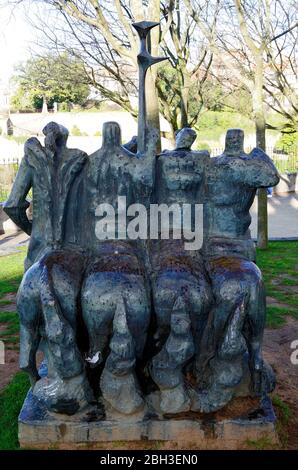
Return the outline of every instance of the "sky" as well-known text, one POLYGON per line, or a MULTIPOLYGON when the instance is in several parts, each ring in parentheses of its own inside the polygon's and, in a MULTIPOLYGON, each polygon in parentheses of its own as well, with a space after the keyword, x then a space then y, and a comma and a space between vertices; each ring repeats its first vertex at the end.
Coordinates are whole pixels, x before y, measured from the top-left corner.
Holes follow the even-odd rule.
POLYGON ((29 50, 30 46, 33 42, 36 34, 26 19, 25 16, 23 7, 18 7, 13 13, 11 8, 6 0, 0 0, 0 81, 7 82, 8 78, 13 74, 14 67, 20 62, 27 59, 30 55, 29 50))

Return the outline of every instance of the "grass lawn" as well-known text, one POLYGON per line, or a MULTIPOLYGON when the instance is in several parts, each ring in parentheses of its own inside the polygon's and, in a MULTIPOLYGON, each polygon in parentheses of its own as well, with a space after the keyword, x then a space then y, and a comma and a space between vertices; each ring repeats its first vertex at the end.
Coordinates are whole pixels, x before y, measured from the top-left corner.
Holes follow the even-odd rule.
POLYGON ((285 322, 285 315, 292 315, 298 318, 298 298, 297 294, 298 290, 298 241, 293 241, 285 242, 282 241, 278 242, 269 242, 269 250, 258 250, 257 255, 257 263, 262 271, 266 288, 266 294, 276 302, 276 305, 267 305, 267 326, 272 327, 277 327, 281 325, 285 322))
MULTIPOLYGON (((14 296, 9 294, 16 293, 23 274, 23 265, 26 252, 26 248, 22 248, 18 253, 0 257, 0 328, 5 325, 5 329, 0 331, 0 339, 5 342, 6 349, 18 349, 18 340, 19 322, 17 313, 14 311, 6 311, 5 309, 12 305, 14 296), (10 297, 9 301, 6 297, 10 297)), ((22 372, 18 372, 13 379, 10 384, 6 386, 4 390, 0 391, 0 450, 15 449, 19 448, 17 434, 17 418, 29 387, 29 380, 27 374, 22 372)))
POLYGON ((0 259, 0 337, 5 343, 7 349, 14 349, 18 348, 18 340, 19 322, 17 313, 8 308, 10 306, 14 303, 14 298, 21 280, 23 273, 23 265, 26 253, 26 248, 23 248, 17 253, 6 256, 2 256, 0 259), (1 327, 4 323, 6 327, 4 331, 1 327))
POLYGON ((18 253, 11 254, 6 256, 1 256, 0 261, 0 300, 4 294, 17 291, 19 285, 22 278, 23 272, 23 265, 26 254, 26 247, 20 249, 18 253))
MULTIPOLYGON (((267 295, 276 300, 277 306, 269 306, 267 310, 267 327, 277 327, 285 323, 285 315, 293 315, 298 318, 298 301, 297 297, 298 275, 298 242, 270 242, 268 251, 257 251, 257 262, 263 273, 267 291, 267 295)), ((9 294, 16 292, 23 273, 23 263, 25 255, 25 249, 21 249, 19 253, 6 256, 0 258, 0 337, 6 344, 7 348, 16 348, 18 340, 18 318, 16 312, 8 311, 7 306, 11 305, 13 300, 8 298, 9 294), (1 331, 2 325, 6 325, 5 329, 1 331)), ((0 449, 18 449, 17 430, 17 417, 29 386, 29 381, 26 374, 19 372, 15 376, 11 383, 0 392, 0 449)))
POLYGON ((14 450, 19 448, 18 437, 18 430, 17 419, 29 387, 29 379, 27 374, 23 372, 18 372, 10 383, 0 394, 0 450, 14 450))

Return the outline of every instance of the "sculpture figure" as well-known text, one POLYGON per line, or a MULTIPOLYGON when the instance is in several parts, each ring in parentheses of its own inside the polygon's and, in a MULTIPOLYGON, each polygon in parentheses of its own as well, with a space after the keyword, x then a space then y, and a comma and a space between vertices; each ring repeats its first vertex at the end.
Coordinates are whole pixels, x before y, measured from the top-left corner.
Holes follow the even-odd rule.
POLYGON ((143 407, 144 403, 141 391, 137 381, 135 368, 136 362, 136 358, 135 341, 129 329, 126 314, 127 310, 123 299, 117 304, 113 322, 113 335, 110 344, 110 353, 107 359, 100 381, 100 385, 103 396, 112 407, 122 413, 127 414, 131 414, 137 411, 143 407))
POLYGON ((23 279, 18 292, 17 303, 21 327, 20 367, 29 373, 33 395, 51 411, 72 415, 83 409, 97 398, 111 414, 147 416, 152 412, 166 415, 190 411, 208 413, 222 408, 235 396, 263 396, 274 388, 274 373, 263 360, 261 348, 266 315, 265 294, 261 273, 255 263, 255 248, 250 236, 250 208, 258 188, 275 186, 279 180, 278 172, 269 157, 259 148, 246 155, 243 149, 244 132, 238 128, 227 131, 225 153, 212 159, 207 151, 193 151, 191 147, 196 138, 195 130, 183 128, 176 134, 176 148, 156 155, 157 130, 147 127, 145 81, 147 68, 165 58, 152 57, 147 49, 150 31, 158 23, 142 22, 133 24, 142 42, 138 58, 140 82, 138 136, 122 146, 120 126, 115 122, 106 122, 103 127, 101 148, 88 157, 83 151, 66 148, 68 130, 54 122, 44 128, 45 146, 36 139, 29 139, 25 145, 25 153, 10 196, 3 208, 16 224, 31 236, 23 279), (150 241, 130 236, 128 226, 140 206, 148 210, 152 203, 173 213, 178 207, 178 219, 174 215, 164 231, 162 224, 150 241), (204 240, 202 249, 190 248, 189 232, 196 237, 198 231, 196 210, 187 215, 182 209, 186 206, 204 205, 204 240), (48 373, 40 378, 36 361, 37 349, 44 351, 48 373), (26 195, 33 188, 33 221, 28 220, 26 195), (93 368, 95 384, 90 379, 88 364, 93 368), (99 397, 92 395, 99 388, 99 397), (86 344, 83 337, 86 332, 88 336, 86 344))
POLYGON ((17 225, 31 235, 30 243, 25 264, 26 271, 17 295, 17 306, 20 318, 20 367, 28 372, 33 386, 33 393, 45 402, 50 409, 72 414, 85 404, 89 392, 84 370, 84 364, 77 343, 77 298, 80 288, 84 264, 84 258, 76 242, 77 231, 73 231, 75 223, 68 223, 69 219, 73 221, 77 203, 76 194, 73 193, 75 180, 82 169, 87 157, 83 151, 68 149, 66 144, 69 131, 55 123, 50 123, 44 128, 45 140, 44 148, 36 138, 29 139, 25 145, 25 153, 11 193, 4 209, 17 225), (47 359, 48 376, 40 379, 36 364, 36 352, 41 346, 47 359), (25 199, 31 187, 33 191, 33 222, 29 221, 26 215, 28 203, 25 199))
POLYGON ((189 308, 184 302, 183 298, 178 297, 173 308, 170 320, 170 333, 162 349, 152 360, 151 375, 153 379, 160 389, 160 408, 163 413, 176 413, 190 410, 191 402, 185 382, 184 374, 184 368, 192 358, 195 351, 193 335, 191 329, 191 320, 189 314, 189 308))
MULTIPOLYGON (((145 272, 146 254, 142 243, 126 240, 126 234, 120 233, 118 226, 114 233, 114 240, 99 241, 96 234, 94 213, 99 204, 103 202, 115 207, 119 197, 125 197, 127 206, 137 203, 148 207, 153 187, 155 154, 157 134, 152 129, 148 129, 146 115, 145 79, 148 67, 165 59, 152 57, 147 50, 147 40, 151 29, 159 24, 145 21, 133 24, 141 40, 141 47, 138 55, 139 73, 139 106, 137 154, 131 152, 121 145, 121 131, 119 125, 114 122, 105 123, 103 129, 103 141, 101 149, 90 156, 84 178, 86 199, 88 210, 84 223, 90 228, 88 242, 90 256, 83 283, 81 297, 83 317, 88 331, 90 346, 89 357, 94 366, 99 364, 106 359, 108 345, 113 323, 119 304, 123 306, 128 329, 135 345, 135 356, 137 361, 141 361, 150 320, 150 294, 145 272)), ((117 409, 123 410, 120 400, 115 400, 112 383, 109 390, 108 382, 102 379, 105 391, 104 398, 117 409)), ((139 394, 136 390, 126 395, 126 408, 132 411, 139 409, 139 394)), ((129 360, 127 373, 130 378, 130 365, 129 360)), ((105 376, 110 372, 107 366, 104 371, 105 376)), ((121 208, 118 207, 117 215, 121 217, 121 208)), ((113 355, 108 357, 108 363, 112 362, 113 355)), ((133 141, 127 145, 134 147, 133 141)), ((132 381, 137 385, 135 377, 132 381)), ((115 320, 113 325, 117 327, 115 320)))
MULTIPOLYGON (((152 286, 153 300, 156 317, 157 329, 155 336, 158 350, 162 347, 170 333, 171 325, 171 318, 175 311, 178 299, 183 302, 186 311, 189 315, 191 320, 191 329, 188 333, 193 336, 196 355, 199 355, 201 338, 212 299, 211 291, 201 255, 198 250, 186 250, 184 245, 185 240, 182 236, 179 240, 174 238, 175 226, 171 225, 170 239, 162 239, 162 233, 159 240, 150 240, 150 255, 152 267, 152 286)), ((191 147, 196 137, 196 133, 192 129, 184 128, 176 135, 176 148, 172 151, 165 151, 158 156, 156 174, 156 179, 154 195, 154 201, 160 204, 165 203, 169 206, 174 203, 187 203, 191 204, 203 202, 205 178, 205 169, 209 160, 208 152, 191 151, 191 147)), ((172 389, 172 379, 169 374, 168 381, 169 389, 172 389)), ((157 363, 153 359, 153 377, 157 375, 154 370, 157 363)), ((174 406, 172 402, 169 411, 173 412, 174 406)), ((167 379, 163 379, 163 389, 167 379)), ((184 401, 188 404, 189 400, 185 397, 184 401)), ((180 371, 176 370, 180 377, 180 371)))
MULTIPOLYGON (((97 357, 98 361, 93 361, 93 366, 98 365, 106 359, 115 313, 120 302, 125 309, 128 327, 135 342, 136 359, 141 360, 146 338, 150 317, 149 291, 146 285, 145 271, 141 249, 136 241, 126 240, 124 234, 119 233, 117 228, 112 240, 98 240, 96 233, 96 225, 95 210, 101 202, 109 203, 112 208, 117 207, 118 196, 126 197, 127 205, 140 201, 149 203, 153 184, 153 171, 154 155, 145 155, 137 157, 121 146, 121 138, 120 127, 116 122, 105 123, 103 130, 103 143, 101 149, 90 156, 89 161, 85 168, 84 181, 84 199, 87 209, 83 214, 84 220, 80 224, 89 228, 84 241, 89 253, 89 257, 82 287, 81 298, 83 318, 87 327, 90 346, 89 355, 92 363, 92 358, 97 357)), ((126 397, 128 401, 132 398, 132 394, 126 397)), ((118 217, 122 208, 118 208, 118 217)))
POLYGON ((212 411, 225 405, 235 394, 245 375, 245 361, 242 356, 247 350, 251 381, 252 393, 259 395, 274 388, 274 377, 268 366, 264 365, 261 350, 266 313, 265 292, 261 273, 255 263, 255 248, 250 236, 249 226, 251 219, 249 212, 258 187, 275 186, 279 180, 278 172, 269 157, 258 147, 249 154, 245 154, 243 148, 244 132, 239 129, 231 129, 227 131, 225 150, 223 154, 210 160, 206 182, 207 186, 204 208, 204 238, 203 253, 208 274, 210 278, 215 302, 205 331, 201 349, 202 353, 197 365, 197 381, 202 392, 193 408, 206 412, 212 411))

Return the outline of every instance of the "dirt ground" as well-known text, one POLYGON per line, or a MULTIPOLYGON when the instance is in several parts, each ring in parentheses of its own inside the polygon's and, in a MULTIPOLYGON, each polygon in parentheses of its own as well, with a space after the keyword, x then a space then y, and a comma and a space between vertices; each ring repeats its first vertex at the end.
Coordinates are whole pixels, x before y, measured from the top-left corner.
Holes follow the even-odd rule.
MULTIPOLYGON (((5 365, 0 364, 0 390, 6 386, 11 380, 15 374, 19 369, 18 363, 19 361, 19 353, 17 349, 10 349, 6 348, 5 353, 5 365)), ((16 312, 16 305, 15 301, 16 293, 8 293, 2 296, 2 300, 8 301, 11 303, 0 306, 0 311, 11 312, 16 312)), ((5 332, 6 328, 6 324, 0 324, 0 338, 2 332, 5 332)))
MULTIPOLYGON (((6 350, 5 353, 5 363, 4 365, 0 364, 0 391, 11 381, 13 377, 19 369, 19 364, 18 366, 19 359, 19 355, 18 351, 12 350, 6 350)), ((0 325, 0 337, 1 335, 2 328, 0 325)))
POLYGON ((292 415, 285 431, 288 435, 288 440, 287 449, 298 450, 298 365, 291 364, 291 355, 293 351, 291 344, 294 340, 298 340, 298 320, 292 317, 288 316, 287 321, 285 325, 276 329, 265 329, 263 348, 264 358, 271 364, 276 374, 277 386, 274 392, 285 402, 289 405, 292 415))

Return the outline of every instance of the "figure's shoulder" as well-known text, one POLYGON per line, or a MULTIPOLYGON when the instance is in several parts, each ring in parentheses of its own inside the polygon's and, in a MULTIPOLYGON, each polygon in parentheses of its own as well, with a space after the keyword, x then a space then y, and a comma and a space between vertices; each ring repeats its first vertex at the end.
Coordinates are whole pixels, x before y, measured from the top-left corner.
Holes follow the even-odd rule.
POLYGON ((37 150, 43 150, 43 148, 40 141, 35 137, 30 137, 32 138, 27 139, 24 145, 24 148, 25 154, 31 152, 33 152, 37 150))
POLYGON ((38 168, 45 163, 47 158, 46 156, 45 149, 42 145, 40 141, 35 137, 31 137, 25 142, 24 147, 24 155, 23 162, 36 169, 38 168))
POLYGON ((266 160, 269 158, 270 158, 261 148, 257 147, 256 147, 249 153, 248 158, 253 159, 266 160))
POLYGON ((172 150, 165 150, 156 156, 158 157, 173 158, 177 158, 200 159, 209 160, 210 158, 210 154, 208 150, 199 150, 179 149, 176 149, 172 150))
POLYGON ((221 177, 224 177, 223 175, 227 175, 225 177, 231 177, 234 174, 238 167, 243 165, 243 164, 238 157, 233 157, 223 154, 210 158, 208 164, 208 173, 213 174, 214 176, 218 175, 222 175, 221 177))
POLYGON ((121 158, 122 156, 122 159, 128 159, 128 161, 134 160, 138 160, 146 157, 146 154, 141 155, 132 152, 123 146, 121 145, 118 149, 118 153, 121 158))
POLYGON ((78 159, 83 160, 83 161, 88 159, 88 155, 85 151, 75 148, 67 148, 67 150, 69 158, 76 159, 78 159))
POLYGON ((156 157, 159 158, 167 157, 171 157, 175 151, 173 150, 166 149, 162 151, 163 152, 157 154, 156 157))
MULTIPOLYGON (((130 150, 130 146, 129 148, 127 143, 126 145, 121 145, 120 147, 120 151, 123 155, 128 157, 129 158, 137 158, 142 156, 140 155, 138 155, 137 152, 130 150)), ((133 149, 136 150, 136 148, 133 149)))
POLYGON ((218 156, 211 158, 212 165, 215 166, 221 167, 234 168, 240 165, 242 166, 246 161, 250 160, 250 154, 247 154, 243 152, 244 153, 242 153, 238 155, 228 155, 224 154, 224 153, 218 156))
POLYGON ((88 162, 90 163, 94 162, 103 158, 104 152, 103 153, 102 149, 99 149, 94 152, 91 153, 88 157, 88 162))
POLYGON ((215 156, 211 158, 210 159, 210 166, 213 167, 219 167, 227 165, 229 162, 228 158, 224 154, 220 154, 222 155, 215 156))
POLYGON ((207 150, 195 150, 191 152, 195 158, 197 158, 205 161, 208 162, 211 160, 210 152, 207 150))

